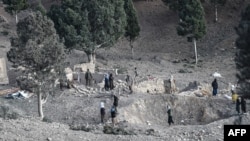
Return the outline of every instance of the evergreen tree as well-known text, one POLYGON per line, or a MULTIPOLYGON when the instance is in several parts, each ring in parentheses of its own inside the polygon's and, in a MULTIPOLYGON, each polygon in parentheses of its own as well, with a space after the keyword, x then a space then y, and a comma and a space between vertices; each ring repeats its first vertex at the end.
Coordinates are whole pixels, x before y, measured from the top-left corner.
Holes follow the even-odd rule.
POLYGON ((188 40, 189 41, 193 40, 195 51, 195 55, 196 63, 197 65, 197 55, 196 40, 202 38, 206 33, 206 28, 204 15, 204 11, 202 6, 199 0, 187 0, 189 1, 183 0, 183 3, 179 10, 179 16, 180 20, 177 30, 178 35, 183 36, 187 36, 188 40))
POLYGON ((65 58, 64 47, 63 43, 59 40, 59 36, 56 33, 53 22, 45 16, 44 16, 39 12, 36 13, 32 13, 28 16, 22 20, 17 24, 17 37, 13 37, 11 41, 11 46, 12 46, 10 50, 7 54, 8 60, 16 66, 21 66, 25 68, 23 75, 33 83, 35 88, 33 91, 38 94, 38 112, 40 117, 44 118, 42 106, 47 100, 48 96, 53 90, 55 81, 62 72, 63 63, 65 58))
POLYGON ((243 95, 248 98, 250 98, 250 5, 248 5, 248 6, 242 14, 242 18, 237 28, 236 26, 236 31, 238 35, 238 37, 236 41, 237 50, 235 59, 236 65, 237 71, 238 69, 237 75, 238 81, 239 79, 239 84, 241 88, 240 90, 243 95))
POLYGON ((5 7, 5 10, 10 13, 13 14, 15 14, 16 18, 16 23, 18 22, 18 18, 17 15, 20 11, 25 9, 29 7, 28 6, 27 0, 3 0, 3 3, 7 5, 7 7, 5 7))
POLYGON ((210 0, 210 2, 214 5, 215 13, 215 19, 214 19, 216 23, 218 20, 218 14, 217 9, 220 4, 222 6, 226 4, 227 0, 210 0))
POLYGON ((181 6, 180 5, 182 0, 162 0, 165 5, 169 7, 169 9, 173 10, 174 11, 178 12, 178 11, 181 6))
POLYGON ((130 45, 132 54, 132 58, 134 58, 133 46, 132 43, 136 38, 138 35, 139 37, 140 27, 138 21, 138 20, 135 8, 134 8, 132 0, 125 0, 124 8, 126 13, 127 19, 127 23, 126 28, 125 35, 128 39, 130 41, 130 45))
POLYGON ((48 14, 54 22, 57 30, 61 38, 64 38, 66 47, 69 49, 76 49, 85 51, 88 56, 90 62, 95 62, 95 55, 96 49, 104 47, 109 47, 113 45, 123 34, 124 36, 126 21, 126 17, 124 9, 124 0, 93 0, 89 1, 75 0, 62 0, 61 6, 53 6, 48 14))
POLYGON ((39 0, 37 5, 36 5, 34 9, 36 12, 36 10, 41 12, 43 14, 41 15, 46 15, 47 13, 47 11, 43 5, 41 1, 42 0, 39 0))

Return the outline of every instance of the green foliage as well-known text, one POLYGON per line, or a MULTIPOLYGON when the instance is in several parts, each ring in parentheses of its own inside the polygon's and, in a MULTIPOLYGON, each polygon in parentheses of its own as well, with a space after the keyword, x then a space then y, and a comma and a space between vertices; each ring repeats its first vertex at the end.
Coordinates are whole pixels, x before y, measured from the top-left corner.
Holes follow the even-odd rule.
POLYGON ((204 10, 199 0, 190 0, 188 1, 182 1, 181 8, 180 6, 179 13, 180 21, 178 27, 177 26, 177 31, 178 35, 183 36, 187 36, 188 38, 192 38, 199 39, 203 37, 206 33, 206 28, 204 14, 204 10))
POLYGON ((241 88, 241 93, 243 93, 246 97, 250 98, 250 5, 248 5, 248 6, 242 14, 242 18, 237 28, 236 26, 236 31, 238 35, 238 37, 236 41, 237 51, 235 59, 236 65, 237 71, 238 69, 237 78, 239 79, 239 83, 241 88))
POLYGON ((25 9, 29 7, 28 6, 27 0, 3 0, 3 3, 7 5, 7 7, 5 7, 5 10, 10 13, 12 14, 17 13, 20 11, 25 9))
POLYGON ((77 49, 85 51, 88 54, 94 53, 96 49, 102 47, 108 47, 114 44, 124 33, 126 22, 126 17, 125 12, 123 8, 124 4, 123 0, 95 0, 91 1, 73 0, 62 0, 61 6, 52 6, 48 14, 50 18, 54 21, 55 27, 61 38, 65 39, 65 44, 68 49, 77 49))
POLYGON ((11 48, 7 55, 9 61, 18 66, 22 66, 27 69, 22 73, 32 78, 37 87, 41 87, 43 92, 51 92, 51 89, 53 89, 50 84, 53 84, 58 75, 62 74, 62 69, 65 57, 64 49, 64 45, 59 39, 58 35, 56 33, 53 22, 45 16, 44 16, 40 12, 32 13, 17 24, 17 37, 12 37, 11 42, 11 48))
POLYGON ((10 33, 8 31, 4 30, 5 31, 1 31, 0 33, 5 36, 6 36, 10 33))
POLYGON ((125 0, 124 8, 126 13, 127 18, 127 22, 125 36, 129 38, 130 41, 136 40, 135 39, 138 35, 139 37, 140 27, 138 21, 138 17, 137 17, 135 8, 134 8, 132 0, 125 0))
POLYGON ((42 15, 44 15, 45 16, 47 12, 43 5, 40 3, 39 2, 38 6, 35 7, 35 10, 40 11, 42 15))
POLYGON ((209 1, 215 5, 225 5, 227 1, 228 0, 211 0, 209 1))

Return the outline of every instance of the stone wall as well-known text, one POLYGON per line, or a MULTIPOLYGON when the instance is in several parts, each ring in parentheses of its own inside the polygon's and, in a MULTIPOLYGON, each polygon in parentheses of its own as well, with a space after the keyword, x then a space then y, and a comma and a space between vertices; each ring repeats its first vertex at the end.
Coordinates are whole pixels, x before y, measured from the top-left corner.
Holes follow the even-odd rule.
MULTIPOLYGON (((73 72, 73 77, 74 81, 78 81, 78 74, 79 76, 80 82, 78 82, 85 85, 86 83, 85 77, 85 73, 83 72, 73 72)), ((94 83, 102 83, 104 79, 104 74, 106 73, 92 73, 92 75, 94 82, 93 80, 92 85, 94 85, 94 83)), ((125 79, 126 75, 114 75, 114 81, 120 80, 125 81, 125 79)))
POLYGON ((162 79, 158 78, 153 78, 155 79, 149 79, 145 81, 140 82, 137 84, 135 83, 133 87, 133 91, 135 92, 144 93, 150 93, 154 94, 159 93, 165 93, 164 82, 162 79))
POLYGON ((93 63, 84 63, 82 64, 78 64, 74 65, 74 66, 73 70, 75 71, 80 70, 80 72, 86 72, 88 68, 91 73, 95 73, 95 64, 93 63))
POLYGON ((5 59, 4 58, 0 58, 0 84, 9 84, 9 81, 7 73, 6 64, 5 59))

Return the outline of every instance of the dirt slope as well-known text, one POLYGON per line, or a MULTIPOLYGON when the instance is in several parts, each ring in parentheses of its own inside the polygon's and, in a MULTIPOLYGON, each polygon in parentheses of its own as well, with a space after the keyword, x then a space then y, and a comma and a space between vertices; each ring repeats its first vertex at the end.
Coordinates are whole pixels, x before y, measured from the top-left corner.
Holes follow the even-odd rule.
MULTIPOLYGON (((119 103, 118 127, 133 131, 136 135, 108 135, 103 133, 103 125, 100 125, 99 108, 99 102, 103 100, 107 102, 106 107, 108 112, 112 102, 110 94, 102 95, 93 95, 87 96, 79 94, 72 94, 76 91, 67 89, 62 92, 58 90, 55 96, 50 98, 44 107, 44 111, 46 118, 45 122, 40 121, 37 117, 37 98, 35 95, 28 99, 6 99, 0 96, 0 140, 7 141, 12 141, 16 140, 25 141, 41 140, 58 141, 67 140, 78 141, 82 140, 86 141, 99 140, 143 141, 160 140, 158 141, 173 140, 177 141, 188 140, 192 141, 203 140, 208 141, 223 140, 223 124, 232 124, 240 118, 236 114, 234 105, 221 94, 213 98, 206 98, 188 97, 173 95, 157 95, 145 94, 121 95, 119 103), (166 104, 170 104, 173 110, 175 124, 169 127, 167 124, 166 104), (93 130, 89 132, 81 131, 75 131, 70 129, 71 125, 89 127, 93 130)), ((171 11, 159 0, 147 1, 139 0, 134 2, 138 15, 141 28, 141 34, 134 43, 135 51, 135 59, 131 60, 129 44, 125 39, 121 39, 114 48, 97 50, 97 65, 108 68, 115 67, 122 68, 132 75, 134 67, 137 67, 140 76, 144 76, 150 74, 155 77, 162 78, 169 78, 170 74, 174 75, 178 87, 181 89, 185 88, 190 82, 196 81, 210 84, 213 78, 210 75, 216 71, 222 74, 223 77, 219 79, 219 94, 222 89, 227 88, 229 82, 236 82, 235 74, 236 72, 233 60, 235 51, 235 46, 234 42, 237 37, 234 30, 237 25, 240 18, 240 12, 250 1, 242 0, 237 1, 233 0, 229 0, 226 6, 219 8, 219 23, 213 23, 213 11, 211 7, 208 3, 204 4, 207 20, 207 35, 197 44, 199 57, 199 63, 197 67, 194 66, 193 49, 192 43, 188 43, 185 38, 178 36, 175 29, 178 22, 177 14, 171 11), (187 70, 181 74, 180 70, 187 70)), ((79 51, 75 51, 69 56, 70 65, 86 61, 85 54, 79 51)), ((0 57, 4 56, 10 45, 8 37, 0 35, 0 44, 5 47, 0 47, 0 57)), ((3 7, 0 7, 0 15, 5 17, 11 21, 13 25, 14 18, 3 11, 3 7)), ((242 115, 242 124, 250 124, 249 109, 248 114, 242 115)), ((47 8, 56 0, 42 0, 47 8)), ((12 77, 12 84, 14 84, 15 72, 9 71, 9 76, 12 77)), ((8 69, 10 70, 10 63, 8 63, 8 69)), ((15 29, 12 25, 11 32, 15 29)), ((105 124, 110 125, 110 120, 105 124)), ((1 89, 6 86, 0 86, 1 89)), ((108 119, 109 115, 105 118, 108 119)))

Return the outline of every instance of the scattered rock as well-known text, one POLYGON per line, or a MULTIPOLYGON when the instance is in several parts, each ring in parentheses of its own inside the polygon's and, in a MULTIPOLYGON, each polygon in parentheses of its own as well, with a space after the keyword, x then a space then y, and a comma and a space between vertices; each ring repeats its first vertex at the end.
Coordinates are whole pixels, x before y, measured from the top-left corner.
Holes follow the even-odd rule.
POLYGON ((7 21, 4 17, 0 15, 0 25, 2 23, 6 23, 7 21))
POLYGON ((107 125, 103 127, 103 133, 107 134, 122 135, 135 135, 137 134, 133 131, 128 131, 121 127, 112 127, 107 125))
POLYGON ((177 72, 182 73, 192 73, 192 71, 189 71, 189 70, 185 68, 186 69, 181 69, 177 72))
POLYGON ((146 135, 154 135, 155 134, 155 130, 153 129, 147 129, 146 131, 146 135))
POLYGON ((171 62, 173 63, 178 63, 182 62, 178 59, 176 59, 171 62))

